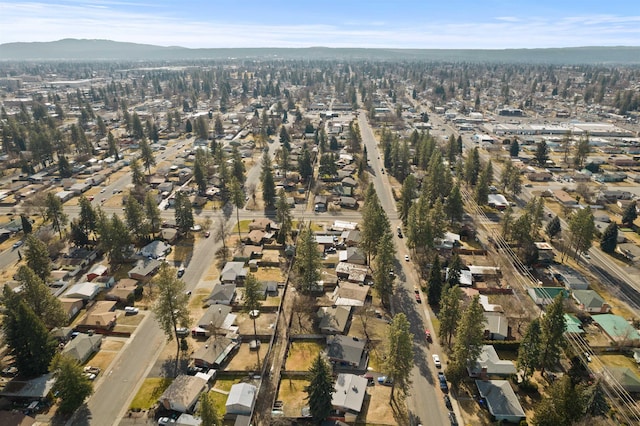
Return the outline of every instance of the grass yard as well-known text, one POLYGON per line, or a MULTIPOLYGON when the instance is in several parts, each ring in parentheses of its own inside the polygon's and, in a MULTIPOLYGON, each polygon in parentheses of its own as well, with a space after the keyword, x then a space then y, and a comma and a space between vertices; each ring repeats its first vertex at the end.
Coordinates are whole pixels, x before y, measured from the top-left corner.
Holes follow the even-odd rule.
POLYGON ((279 306, 281 299, 281 297, 279 296, 267 296, 266 300, 264 301, 262 305, 265 306, 279 306))
POLYGON ((125 342, 125 341, 118 338, 112 337, 106 337, 105 339, 104 337, 101 347, 101 351, 118 351, 124 346, 125 342), (115 339, 119 339, 119 340, 115 340, 115 339))
POLYGON ((291 342, 285 366, 285 370, 290 371, 308 371, 313 361, 319 353, 323 350, 325 345, 318 341, 296 341, 291 342))
POLYGON ((376 385, 367 387, 367 392, 370 396, 366 396, 363 405, 363 410, 358 418, 358 422, 362 422, 368 425, 394 425, 399 423, 394 417, 393 409, 389 403, 391 388, 390 386, 382 386, 376 385))
POLYGON ((302 408, 308 404, 305 398, 308 394, 303 389, 310 383, 306 380, 282 378, 280 384, 277 400, 283 401, 283 409, 285 416, 292 417, 300 416, 302 408))
POLYGON ((260 267, 253 275, 260 281, 273 281, 280 282, 284 281, 284 276, 281 269, 276 267, 260 267))
POLYGON ((217 392, 214 388, 208 392, 213 402, 217 413, 222 416, 226 411, 226 402, 229 394, 217 392))
MULTIPOLYGON (((613 355, 604 354, 606 355, 598 355, 599 360, 607 367, 627 367, 636 372, 637 366, 633 358, 618 354, 613 355)), ((596 363, 595 359, 593 364, 597 364, 596 363)), ((596 369, 599 366, 595 365, 596 369)))
POLYGON ((104 371, 108 368, 117 354, 117 351, 109 351, 100 349, 101 350, 88 360, 86 364, 92 366, 97 367, 104 371))
POLYGON ((129 409, 136 409, 147 410, 154 406, 158 399, 171 383, 173 379, 165 378, 146 378, 132 402, 129 409))
POLYGON ((146 315, 146 313, 141 310, 138 314, 134 315, 125 315, 123 311, 117 318, 117 325, 135 326, 139 325, 146 315))

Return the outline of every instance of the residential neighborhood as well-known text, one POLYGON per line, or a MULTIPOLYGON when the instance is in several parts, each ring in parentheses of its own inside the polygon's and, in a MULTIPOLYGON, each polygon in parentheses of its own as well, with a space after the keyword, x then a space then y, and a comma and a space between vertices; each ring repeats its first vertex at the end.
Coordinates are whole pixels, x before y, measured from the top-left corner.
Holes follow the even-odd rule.
POLYGON ((354 60, 344 61, 244 60, 149 62, 50 64, 40 72, 21 62, 1 62, 0 264, 3 281, 0 424, 182 425, 308 424, 324 420, 349 424, 543 424, 540 417, 554 411, 563 425, 559 396, 563 391, 580 401, 580 420, 594 424, 637 424, 640 383, 640 205, 640 132, 638 108, 620 100, 638 88, 634 67, 598 65, 475 64, 461 67, 455 62, 354 60))

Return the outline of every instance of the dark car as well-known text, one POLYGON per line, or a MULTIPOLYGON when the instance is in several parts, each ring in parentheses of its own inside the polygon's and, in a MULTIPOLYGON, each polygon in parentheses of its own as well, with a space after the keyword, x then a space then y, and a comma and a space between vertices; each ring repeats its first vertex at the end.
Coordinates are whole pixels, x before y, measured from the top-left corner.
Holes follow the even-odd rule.
POLYGON ((451 411, 449 412, 449 416, 450 424, 453 426, 457 426, 458 424, 455 414, 451 411))
POLYGON ((445 394, 444 397, 445 406, 450 410, 454 410, 453 409, 450 397, 449 396, 445 394))
POLYGON ((440 389, 445 392, 448 391, 448 385, 444 373, 440 372, 439 371, 438 376, 440 389))

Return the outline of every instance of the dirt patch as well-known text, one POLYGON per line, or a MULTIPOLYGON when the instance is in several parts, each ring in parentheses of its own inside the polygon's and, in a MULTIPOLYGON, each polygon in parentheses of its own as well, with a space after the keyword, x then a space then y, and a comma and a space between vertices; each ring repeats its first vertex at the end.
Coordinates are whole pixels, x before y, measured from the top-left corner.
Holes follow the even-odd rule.
POLYGON ((268 343, 262 341, 259 350, 260 351, 250 350, 248 344, 241 344, 239 349, 225 368, 225 370, 232 371, 255 371, 260 369, 259 365, 262 365, 266 356, 268 348, 268 343))
POLYGON ((124 312, 121 312, 117 319, 118 325, 133 326, 138 326, 148 313, 140 311, 137 315, 125 315, 124 312))
MULTIPOLYGON (((277 317, 275 313, 269 313, 261 312, 259 316, 256 319, 256 326, 257 334, 272 334, 277 317)), ((253 319, 249 318, 249 315, 245 313, 238 313, 236 320, 236 325, 239 327, 238 332, 242 335, 253 335, 254 333, 253 319)))
POLYGON ((323 342, 317 341, 292 341, 289 347, 288 356, 285 365, 285 370, 290 371, 308 371, 317 355, 324 349, 325 345, 323 342))

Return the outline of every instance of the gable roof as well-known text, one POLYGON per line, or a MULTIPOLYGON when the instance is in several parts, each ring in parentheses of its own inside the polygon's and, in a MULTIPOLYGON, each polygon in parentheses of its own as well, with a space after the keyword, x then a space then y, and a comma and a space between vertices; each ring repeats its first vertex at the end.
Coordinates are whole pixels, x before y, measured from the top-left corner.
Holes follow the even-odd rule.
POLYGON ((248 383, 237 383, 232 386, 230 390, 225 404, 226 412, 230 414, 247 414, 251 412, 254 403, 257 390, 256 386, 248 383))
POLYGON ((90 335, 81 333, 68 343, 63 350, 64 353, 70 356, 82 364, 95 352, 99 349, 102 341, 102 335, 98 334, 90 335))
POLYGON ((634 371, 627 367, 609 367, 609 372, 617 381, 623 388, 629 392, 640 392, 640 377, 634 371))
POLYGON ((336 287, 332 296, 335 305, 350 306, 363 306, 369 291, 369 286, 363 286, 346 282, 340 282, 338 287, 336 287))
POLYGON ((222 336, 212 336, 206 341, 205 345, 203 345, 190 356, 190 359, 195 361, 196 365, 212 366, 214 367, 222 365, 227 357, 237 345, 229 338, 222 336))
POLYGON ((226 263, 221 272, 220 279, 221 281, 230 282, 234 281, 238 279, 244 279, 248 272, 244 262, 231 261, 226 263))
POLYGON ((334 407, 357 413, 361 411, 366 392, 368 381, 366 378, 352 374, 339 373, 335 383, 331 402, 334 407))
POLYGON ((486 369, 486 373, 489 375, 507 375, 516 374, 517 371, 513 362, 509 360, 501 360, 498 355, 493 345, 483 345, 482 350, 477 360, 469 369, 470 375, 480 375, 483 369, 486 369))
POLYGON ((184 407, 188 410, 196 401, 203 389, 205 389, 207 384, 207 380, 201 377, 197 376, 179 375, 163 393, 158 400, 168 409, 174 409, 184 407))
POLYGON ((508 336, 508 319, 503 313, 499 312, 492 311, 490 312, 484 312, 483 315, 486 320, 485 329, 493 333, 499 334, 503 336, 508 336))
POLYGON ((593 320, 609 335, 609 337, 615 340, 625 339, 632 340, 640 339, 640 335, 636 329, 626 320, 624 318, 617 315, 609 314, 601 314, 599 315, 592 315, 593 320))
POLYGON ((226 305, 219 305, 212 305, 205 311, 200 319, 197 323, 198 326, 205 329, 211 329, 211 327, 218 329, 224 327, 228 324, 230 326, 234 321, 236 316, 231 314, 231 307, 226 305), (233 317, 227 320, 228 315, 229 316, 233 317), (229 324, 227 323, 232 322, 229 324))
POLYGON ((320 318, 319 327, 323 332, 338 333, 343 334, 350 317, 351 310, 351 306, 335 306, 333 307, 320 307, 316 315, 320 318))
POLYGON ((564 316, 566 328, 564 333, 583 334, 585 332, 582 328, 582 323, 574 316, 570 314, 565 313, 564 316))
POLYGON ((84 299, 89 300, 94 298, 98 294, 100 290, 100 286, 98 284, 89 282, 84 282, 73 285, 64 295, 65 298, 69 298, 84 299))
POLYGON ((489 381, 476 380, 475 382, 481 396, 486 400, 488 408, 491 414, 497 417, 502 416, 525 417, 524 411, 516 395, 508 381, 504 380, 487 380, 489 381))
POLYGON ((573 290, 573 298, 577 301, 587 309, 592 308, 601 308, 605 302, 603 298, 596 292, 592 290, 573 290))
POLYGON ((236 289, 236 283, 222 284, 218 282, 214 286, 206 301, 209 305, 220 304, 230 304, 233 299, 235 295, 236 289))
POLYGON ((341 335, 336 335, 327 338, 327 345, 326 350, 327 356, 331 359, 333 359, 347 362, 351 364, 358 365, 363 355, 365 348, 365 341, 353 337, 341 335))

